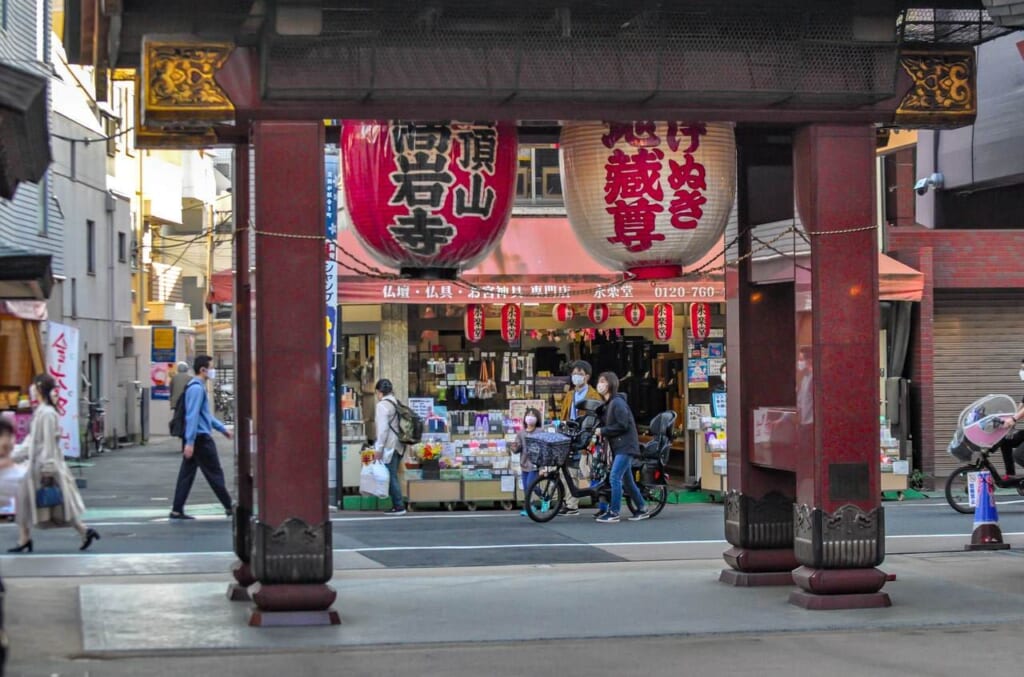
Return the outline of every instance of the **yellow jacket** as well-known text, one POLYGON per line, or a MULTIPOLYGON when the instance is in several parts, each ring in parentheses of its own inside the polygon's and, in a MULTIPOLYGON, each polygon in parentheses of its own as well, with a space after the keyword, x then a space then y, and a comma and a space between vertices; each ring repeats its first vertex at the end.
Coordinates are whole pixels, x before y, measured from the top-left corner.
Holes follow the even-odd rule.
MULTIPOLYGON (((573 420, 576 418, 572 409, 576 390, 572 388, 569 392, 564 394, 561 405, 561 409, 559 418, 563 421, 573 420)), ((588 384, 587 387, 587 394, 585 399, 603 400, 596 389, 588 384)))

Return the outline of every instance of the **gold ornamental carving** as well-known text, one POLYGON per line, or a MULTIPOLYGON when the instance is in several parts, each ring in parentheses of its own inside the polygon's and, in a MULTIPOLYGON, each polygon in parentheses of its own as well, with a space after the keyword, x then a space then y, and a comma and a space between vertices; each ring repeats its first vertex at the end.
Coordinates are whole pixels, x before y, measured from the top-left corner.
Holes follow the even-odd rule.
POLYGON ((895 119, 897 124, 904 127, 957 127, 972 124, 977 113, 976 100, 975 58, 973 52, 960 51, 956 52, 903 52, 900 57, 901 68, 911 81, 911 85, 897 109, 895 119))
POLYGON ((149 128, 167 127, 200 129, 213 124, 230 124, 234 117, 234 107, 227 94, 216 80, 216 75, 229 58, 234 45, 227 43, 149 40, 144 40, 141 80, 142 88, 142 121, 149 128))

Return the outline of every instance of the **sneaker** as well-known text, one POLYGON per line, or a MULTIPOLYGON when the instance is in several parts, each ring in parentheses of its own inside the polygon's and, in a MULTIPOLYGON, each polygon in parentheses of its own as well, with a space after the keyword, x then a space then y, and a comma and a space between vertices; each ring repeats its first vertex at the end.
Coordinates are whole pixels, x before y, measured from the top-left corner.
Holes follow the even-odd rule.
POLYGON ((182 512, 175 512, 173 511, 169 513, 169 519, 174 520, 194 520, 195 517, 182 512))
POLYGON ((648 519, 651 517, 650 513, 645 509, 641 511, 636 513, 627 519, 630 521, 638 521, 648 519))
POLYGON ((594 517, 595 521, 600 519, 607 514, 607 510, 599 510, 599 511, 595 513, 593 517, 594 517))
POLYGON ((524 509, 519 512, 520 516, 528 516, 528 514, 526 510, 524 509))
POLYGON ((581 512, 577 509, 571 509, 564 507, 560 510, 559 515, 566 516, 578 516, 581 512))
POLYGON ((408 511, 403 507, 393 507, 387 511, 383 514, 391 516, 396 516, 405 515, 408 511))
POLYGON ((599 517, 596 521, 599 523, 618 523, 620 520, 620 516, 614 513, 608 512, 599 517))

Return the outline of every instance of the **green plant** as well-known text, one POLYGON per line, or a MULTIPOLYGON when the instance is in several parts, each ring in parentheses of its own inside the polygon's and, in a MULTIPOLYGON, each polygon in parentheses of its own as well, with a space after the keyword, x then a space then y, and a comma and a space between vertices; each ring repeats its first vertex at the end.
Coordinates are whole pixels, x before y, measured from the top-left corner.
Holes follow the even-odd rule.
POLYGON ((908 487, 915 490, 920 490, 924 488, 925 482, 933 477, 930 474, 926 473, 919 469, 915 469, 908 478, 908 487))

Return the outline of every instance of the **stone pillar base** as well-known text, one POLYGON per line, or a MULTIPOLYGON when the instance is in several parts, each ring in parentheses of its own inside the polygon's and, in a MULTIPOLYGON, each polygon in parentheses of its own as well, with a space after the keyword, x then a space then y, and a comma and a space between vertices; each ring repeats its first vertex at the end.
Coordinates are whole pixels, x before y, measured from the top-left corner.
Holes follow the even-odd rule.
POLYGON ((250 616, 249 626, 297 625, 331 625, 340 624, 340 618, 336 611, 330 608, 336 599, 336 592, 331 586, 324 584, 289 584, 269 585, 255 582, 248 591, 255 605, 250 616))
POLYGON ((879 592, 889 577, 886 573, 875 568, 851 569, 816 569, 802 565, 792 573, 794 582, 801 589, 791 594, 788 602, 806 609, 823 610, 888 607, 892 602, 886 593, 879 592))
POLYGON ((229 584, 227 591, 227 597, 229 601, 250 601, 251 598, 247 589, 257 581, 253 575, 249 564, 238 560, 232 568, 232 574, 237 582, 229 584))
POLYGON ((739 571, 732 569, 723 569, 720 574, 719 581, 735 587, 757 587, 780 586, 789 586, 793 585, 792 573, 788 571, 782 572, 773 572, 751 573, 739 571))
POLYGON ((723 558, 731 568, 744 573, 788 573, 800 566, 792 549, 751 549, 736 547, 732 547, 723 553, 723 558))

